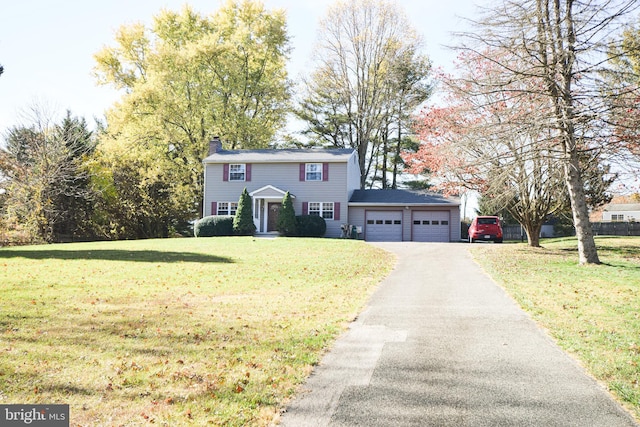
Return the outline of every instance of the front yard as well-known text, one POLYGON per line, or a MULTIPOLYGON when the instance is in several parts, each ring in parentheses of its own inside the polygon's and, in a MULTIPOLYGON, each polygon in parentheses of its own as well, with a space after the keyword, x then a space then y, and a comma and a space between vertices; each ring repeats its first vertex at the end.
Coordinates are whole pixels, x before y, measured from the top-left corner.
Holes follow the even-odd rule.
POLYGON ((640 420, 640 238, 598 237, 596 241, 602 265, 596 266, 577 266, 577 245, 575 239, 560 239, 542 242, 544 248, 532 249, 521 244, 487 245, 478 245, 471 248, 474 257, 496 281, 502 285, 535 320, 545 327, 562 348, 575 356, 592 375, 608 387, 617 398, 640 420))
POLYGON ((0 403, 70 403, 71 426, 196 425, 257 426, 270 424, 330 343, 358 313, 375 287, 393 266, 394 257, 363 242, 325 239, 259 239, 245 238, 176 239, 89 243, 7 248, 0 249, 0 403))
MULTIPOLYGON (((361 241, 325 239, 254 239, 250 237, 151 240, 0 248, 0 403, 70 403, 72 426, 196 425, 263 426, 270 424, 334 339, 358 313, 375 287, 393 266, 394 257, 361 241)), ((597 238, 603 265, 578 267, 574 239, 543 241, 544 248, 532 250, 521 244, 475 245, 471 249, 477 261, 568 351, 640 418, 640 238, 597 238)))

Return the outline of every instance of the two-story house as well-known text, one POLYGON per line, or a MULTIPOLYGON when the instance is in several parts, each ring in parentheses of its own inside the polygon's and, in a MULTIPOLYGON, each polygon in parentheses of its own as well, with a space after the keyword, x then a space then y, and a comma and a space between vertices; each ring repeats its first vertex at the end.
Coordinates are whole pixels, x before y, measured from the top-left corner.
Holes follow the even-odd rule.
POLYGON ((416 192, 405 190, 360 190, 360 176, 357 153, 354 149, 292 149, 222 150, 220 140, 216 138, 210 143, 209 156, 203 160, 204 168, 204 203, 203 216, 214 215, 234 215, 241 192, 246 187, 252 199, 252 207, 256 229, 259 234, 276 232, 276 224, 282 200, 287 191, 291 194, 296 214, 320 215, 325 219, 327 226, 326 237, 340 237, 347 224, 356 227, 361 238, 368 240, 402 241, 407 240, 430 241, 455 241, 460 239, 460 217, 458 201, 430 193, 416 192))

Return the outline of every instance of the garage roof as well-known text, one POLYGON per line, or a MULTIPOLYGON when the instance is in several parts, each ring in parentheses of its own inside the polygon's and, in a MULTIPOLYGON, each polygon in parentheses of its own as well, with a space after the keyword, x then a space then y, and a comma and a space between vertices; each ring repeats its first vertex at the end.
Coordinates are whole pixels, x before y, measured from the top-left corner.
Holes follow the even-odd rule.
POLYGON ((401 189, 373 189, 371 190, 355 190, 349 202, 349 206, 366 206, 375 205, 398 206, 460 206, 460 201, 455 198, 447 198, 440 194, 426 191, 422 191, 401 189))

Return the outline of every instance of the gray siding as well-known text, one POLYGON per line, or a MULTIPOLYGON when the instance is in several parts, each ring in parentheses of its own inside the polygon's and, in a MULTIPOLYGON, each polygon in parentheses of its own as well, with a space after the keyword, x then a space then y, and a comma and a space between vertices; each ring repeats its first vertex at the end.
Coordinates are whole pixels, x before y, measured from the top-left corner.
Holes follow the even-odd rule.
POLYGON ((347 176, 348 198, 349 200, 352 195, 354 190, 360 189, 360 173, 358 161, 358 157, 355 151, 354 154, 350 157, 347 168, 348 168, 347 176))
POLYGON ((456 242, 461 240, 461 223, 460 206, 456 206, 451 208, 451 241, 456 242))
POLYGON ((296 214, 302 214, 302 202, 340 202, 340 220, 327 220, 327 237, 339 237, 341 233, 340 224, 347 222, 348 210, 347 163, 342 163, 329 163, 329 181, 299 181, 300 163, 253 163, 251 167, 251 181, 247 182, 223 181, 223 175, 224 167, 222 163, 205 164, 206 190, 204 200, 204 209, 203 216, 212 215, 212 202, 236 202, 239 198, 242 191, 246 187, 249 193, 269 185, 276 187, 295 196, 293 203, 296 214))

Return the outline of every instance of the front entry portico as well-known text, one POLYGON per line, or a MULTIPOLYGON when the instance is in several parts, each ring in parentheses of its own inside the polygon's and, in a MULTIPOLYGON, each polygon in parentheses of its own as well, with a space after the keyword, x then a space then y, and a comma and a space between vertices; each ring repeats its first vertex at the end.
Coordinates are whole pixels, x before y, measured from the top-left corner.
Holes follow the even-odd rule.
MULTIPOLYGON (((253 210, 254 222, 257 234, 262 234, 276 232, 276 226, 281 204, 286 192, 272 185, 268 185, 259 189, 249 193, 253 201, 253 210)), ((291 198, 296 198, 292 194, 291 198)))

